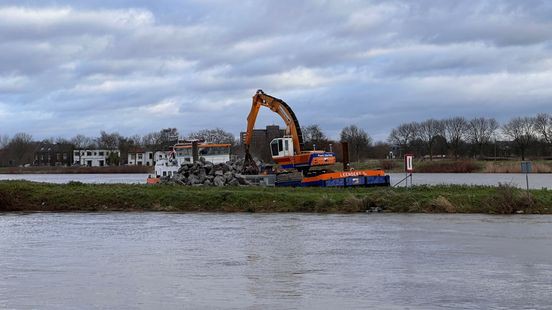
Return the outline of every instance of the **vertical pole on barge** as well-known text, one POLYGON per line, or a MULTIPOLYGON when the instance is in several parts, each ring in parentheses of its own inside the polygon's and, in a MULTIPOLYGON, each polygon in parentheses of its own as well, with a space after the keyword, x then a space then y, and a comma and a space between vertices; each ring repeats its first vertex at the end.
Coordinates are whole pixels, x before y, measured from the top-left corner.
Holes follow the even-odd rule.
POLYGON ((192 141, 192 155, 193 163, 197 162, 199 159, 198 141, 196 140, 197 141, 192 141))
POLYGON ((350 171, 349 151, 348 143, 349 142, 342 142, 342 147, 343 167, 343 171, 350 171))

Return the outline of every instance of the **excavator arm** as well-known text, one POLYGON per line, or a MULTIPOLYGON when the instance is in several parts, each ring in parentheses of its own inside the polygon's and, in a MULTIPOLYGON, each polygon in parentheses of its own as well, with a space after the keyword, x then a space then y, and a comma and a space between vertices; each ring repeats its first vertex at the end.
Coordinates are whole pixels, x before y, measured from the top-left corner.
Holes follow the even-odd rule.
POLYGON ((277 113, 284 121, 286 125, 287 134, 291 136, 293 141, 295 154, 300 154, 303 148, 303 138, 301 129, 298 121, 294 113, 287 103, 282 100, 266 94, 261 90, 258 90, 253 97, 253 100, 251 110, 247 118, 247 129, 244 143, 247 151, 251 142, 254 127, 260 108, 264 106, 277 113))
POLYGON ((289 105, 282 100, 266 94, 261 90, 257 90, 256 94, 253 97, 251 110, 247 118, 247 128, 244 141, 245 153, 245 160, 243 170, 244 173, 251 174, 256 174, 259 170, 251 155, 249 150, 252 138, 254 126, 260 109, 263 106, 267 107, 272 111, 278 114, 284 121, 286 125, 286 134, 291 136, 294 146, 294 154, 301 154, 303 147, 303 138, 301 129, 298 121, 294 113, 289 106, 289 105))

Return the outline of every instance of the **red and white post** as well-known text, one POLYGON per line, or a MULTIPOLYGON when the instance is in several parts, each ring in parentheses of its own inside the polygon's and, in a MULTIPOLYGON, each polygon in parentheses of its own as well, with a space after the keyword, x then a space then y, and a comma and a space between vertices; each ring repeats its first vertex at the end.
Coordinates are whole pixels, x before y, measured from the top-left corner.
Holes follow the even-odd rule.
POLYGON ((412 187, 412 181, 413 163, 413 154, 405 154, 404 159, 405 165, 406 183, 406 187, 408 187, 408 177, 410 176, 411 183, 410 184, 412 187))

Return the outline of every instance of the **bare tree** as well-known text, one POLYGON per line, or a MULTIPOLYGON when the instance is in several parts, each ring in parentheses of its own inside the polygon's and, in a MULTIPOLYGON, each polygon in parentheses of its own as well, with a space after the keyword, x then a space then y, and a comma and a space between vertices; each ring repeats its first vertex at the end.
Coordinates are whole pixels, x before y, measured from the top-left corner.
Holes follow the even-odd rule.
POLYGON ((34 149, 35 148, 33 143, 32 136, 26 133, 18 133, 14 135, 14 136, 6 147, 9 151, 15 158, 17 164, 31 163, 32 161, 34 149))
POLYGON ((9 144, 10 140, 9 136, 7 135, 0 135, 0 149, 3 149, 9 144))
POLYGON ((168 147, 177 143, 180 135, 178 130, 175 128, 165 128, 160 131, 160 136, 161 142, 164 147, 168 147))
POLYGON ((444 126, 444 131, 445 137, 452 149, 456 160, 458 159, 459 147, 461 143, 466 137, 468 135, 469 125, 464 117, 455 117, 444 120, 443 124, 444 126))
POLYGON ((190 133, 188 136, 189 139, 196 139, 205 140, 206 142, 215 143, 229 144, 233 145, 236 143, 236 139, 232 133, 227 132, 220 128, 214 129, 205 129, 195 132, 190 133))
POLYGON ((140 143, 142 143, 142 138, 141 136, 137 134, 127 138, 128 143, 133 144, 135 146, 144 146, 140 143))
POLYGON ((57 144, 71 144, 71 142, 65 138, 63 137, 57 137, 56 139, 55 137, 54 143, 57 144))
POLYGON ((120 134, 116 133, 111 133, 111 134, 104 131, 101 131, 100 136, 97 140, 98 147, 111 150, 114 150, 118 148, 121 137, 122 138, 120 134))
POLYGON ((402 124, 396 128, 392 129, 392 130, 388 138, 388 141, 393 144, 398 145, 402 151, 406 153, 409 145, 416 137, 416 133, 417 127, 416 123, 405 123, 407 124, 402 124))
POLYGON ((530 117, 516 117, 503 126, 503 133, 513 141, 514 141, 519 148, 521 153, 522 160, 525 160, 525 155, 527 147, 534 141, 536 140, 534 121, 534 119, 530 117))
POLYGON ((89 148, 94 145, 94 139, 85 136, 81 134, 79 134, 69 140, 73 144, 76 149, 82 149, 89 148))
POLYGON ((534 128, 538 135, 542 138, 544 142, 549 144, 552 143, 552 115, 547 113, 540 113, 535 117, 534 122, 534 128))
POLYGON ((418 138, 422 140, 426 145, 431 161, 433 157, 433 148, 435 140, 439 135, 443 136, 443 131, 444 129, 443 122, 438 120, 433 119, 429 119, 421 123, 417 126, 417 134, 418 138))
POLYGON ((362 153, 366 151, 371 144, 371 139, 369 135, 363 130, 354 125, 353 125, 343 128, 340 134, 340 142, 348 142, 350 148, 348 149, 352 150, 352 154, 351 158, 356 158, 356 161, 360 161, 362 153))
POLYGON ((479 156, 482 156, 483 145, 489 143, 494 135, 499 126, 498 122, 493 118, 485 118, 481 117, 470 120, 468 134, 470 142, 478 146, 478 150, 479 156))
POLYGON ((314 147, 315 145, 319 149, 324 149, 329 144, 329 140, 323 132, 318 124, 315 124, 304 127, 302 131, 303 137, 303 142, 310 145, 314 147))
POLYGON ((144 147, 151 149, 164 149, 161 133, 159 132, 153 132, 147 134, 142 137, 141 142, 140 144, 144 147))

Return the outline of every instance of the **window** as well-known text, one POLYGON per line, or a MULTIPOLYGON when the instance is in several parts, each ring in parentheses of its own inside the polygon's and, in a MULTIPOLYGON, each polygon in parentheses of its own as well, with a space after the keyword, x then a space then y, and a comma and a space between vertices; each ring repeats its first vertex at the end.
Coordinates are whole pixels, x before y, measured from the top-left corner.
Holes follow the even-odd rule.
POLYGON ((100 151, 99 154, 99 156, 104 156, 104 152, 102 151, 100 151))
POLYGON ((271 143, 271 148, 272 156, 277 156, 279 155, 278 146, 278 142, 277 140, 273 140, 271 143))
POLYGON ((88 156, 92 156, 92 152, 91 151, 87 151, 86 155, 88 156))
POLYGON ((61 157, 62 159, 61 154, 62 153, 57 153, 56 155, 56 159, 58 162, 61 161, 61 157))
POLYGON ((75 151, 74 154, 74 156, 78 157, 79 156, 79 152, 77 151, 75 151))
POLYGON ((68 157, 68 154, 67 153, 63 153, 63 160, 66 161, 68 157))
POLYGON ((104 161, 102 160, 99 161, 99 166, 102 167, 104 166, 104 161))
POLYGON ((153 153, 149 153, 149 159, 153 159, 153 153))
POLYGON ((143 154, 138 154, 138 158, 139 160, 143 159, 143 154))
POLYGON ((97 152, 94 152, 94 156, 97 156, 97 152))
POLYGON ((285 151, 289 151, 289 140, 285 140, 284 143, 285 147, 284 148, 285 151))
POLYGON ((278 150, 281 151, 283 150, 283 142, 280 138, 278 141, 278 150))

